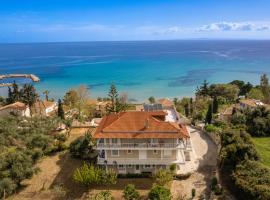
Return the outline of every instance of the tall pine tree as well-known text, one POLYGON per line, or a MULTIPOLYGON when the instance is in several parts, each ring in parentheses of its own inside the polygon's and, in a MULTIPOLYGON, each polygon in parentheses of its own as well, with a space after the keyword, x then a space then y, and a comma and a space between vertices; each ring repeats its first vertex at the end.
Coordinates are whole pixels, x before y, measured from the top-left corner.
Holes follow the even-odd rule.
POLYGON ((110 100, 110 104, 107 107, 107 112, 110 113, 117 113, 121 111, 122 109, 121 102, 120 104, 119 99, 118 95, 119 96, 115 85, 113 83, 110 88, 109 94, 108 95, 110 100))

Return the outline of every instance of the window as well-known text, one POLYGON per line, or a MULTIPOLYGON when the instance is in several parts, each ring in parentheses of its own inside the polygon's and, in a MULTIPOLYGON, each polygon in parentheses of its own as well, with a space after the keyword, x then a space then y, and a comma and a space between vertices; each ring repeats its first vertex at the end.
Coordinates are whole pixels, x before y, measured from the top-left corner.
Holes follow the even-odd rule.
POLYGON ((111 141, 113 144, 117 144, 118 143, 118 139, 116 138, 112 138, 111 141))
POLYGON ((127 150, 127 154, 132 154, 132 150, 127 150))
POLYGON ((164 157, 170 157, 172 154, 172 150, 164 150, 164 157))
POLYGON ((128 168, 133 168, 133 165, 128 165, 128 168))
POLYGON ((104 144, 104 139, 102 138, 100 139, 99 140, 99 144, 104 144))
POLYGON ((118 169, 124 169, 124 165, 118 165, 118 169))
POLYGON ((138 165, 136 165, 135 169, 138 170, 140 169, 140 166, 138 165))
POLYGON ((111 155, 115 157, 118 157, 119 155, 119 150, 111 150, 111 155))
POLYGON ((145 165, 144 168, 151 168, 151 165, 145 165))
POLYGON ((153 150, 153 154, 158 154, 158 150, 153 150))

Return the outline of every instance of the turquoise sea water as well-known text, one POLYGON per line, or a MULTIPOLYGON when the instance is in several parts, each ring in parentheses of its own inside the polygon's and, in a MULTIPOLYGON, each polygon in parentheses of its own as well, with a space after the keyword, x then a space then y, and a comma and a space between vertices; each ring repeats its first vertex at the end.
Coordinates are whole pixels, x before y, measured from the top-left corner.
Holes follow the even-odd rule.
MULTIPOLYGON (((218 82, 222 82, 226 83, 235 79, 241 79, 255 84, 259 84, 259 76, 263 73, 270 75, 270 41, 231 41, 227 40, 223 41, 199 40, 183 41, 148 41, 126 42, 91 42, 57 43, 19 44, 0 44, 0 74, 15 73, 31 73, 35 74, 41 78, 41 82, 34 84, 40 93, 46 89, 50 90, 50 96, 56 98, 61 98, 68 89, 81 85, 85 85, 89 88, 91 97, 106 96, 111 83, 115 83, 119 91, 128 93, 129 98, 134 100, 141 101, 146 99, 150 96, 161 97, 175 97, 192 96, 197 86, 205 79, 211 83, 218 82)), ((30 81, 22 78, 18 83, 24 83, 30 81)), ((3 87, 0 94, 5 94, 3 87)))

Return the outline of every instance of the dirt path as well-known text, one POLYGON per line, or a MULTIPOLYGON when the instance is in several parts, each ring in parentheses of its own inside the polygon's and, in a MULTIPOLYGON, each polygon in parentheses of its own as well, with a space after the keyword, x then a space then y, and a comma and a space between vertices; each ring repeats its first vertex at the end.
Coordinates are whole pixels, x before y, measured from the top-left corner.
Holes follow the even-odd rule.
POLYGON ((202 194, 209 194, 209 184, 212 177, 213 173, 216 169, 217 159, 217 148, 210 138, 202 132, 197 130, 198 129, 189 128, 190 131, 192 144, 197 157, 199 163, 199 167, 197 171, 191 175, 188 179, 179 181, 177 180, 173 181, 171 190, 173 194, 174 198, 180 197, 187 197, 187 198, 191 197, 191 189, 194 188, 196 189, 196 196, 198 197, 202 194))

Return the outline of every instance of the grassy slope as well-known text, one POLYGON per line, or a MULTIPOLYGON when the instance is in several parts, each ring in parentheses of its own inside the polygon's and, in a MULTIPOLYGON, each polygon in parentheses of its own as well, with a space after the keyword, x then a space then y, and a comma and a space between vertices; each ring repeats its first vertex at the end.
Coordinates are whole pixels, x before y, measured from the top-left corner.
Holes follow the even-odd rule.
POLYGON ((254 138, 252 139, 261 158, 262 163, 270 168, 270 137, 266 137, 264 138, 254 138))

